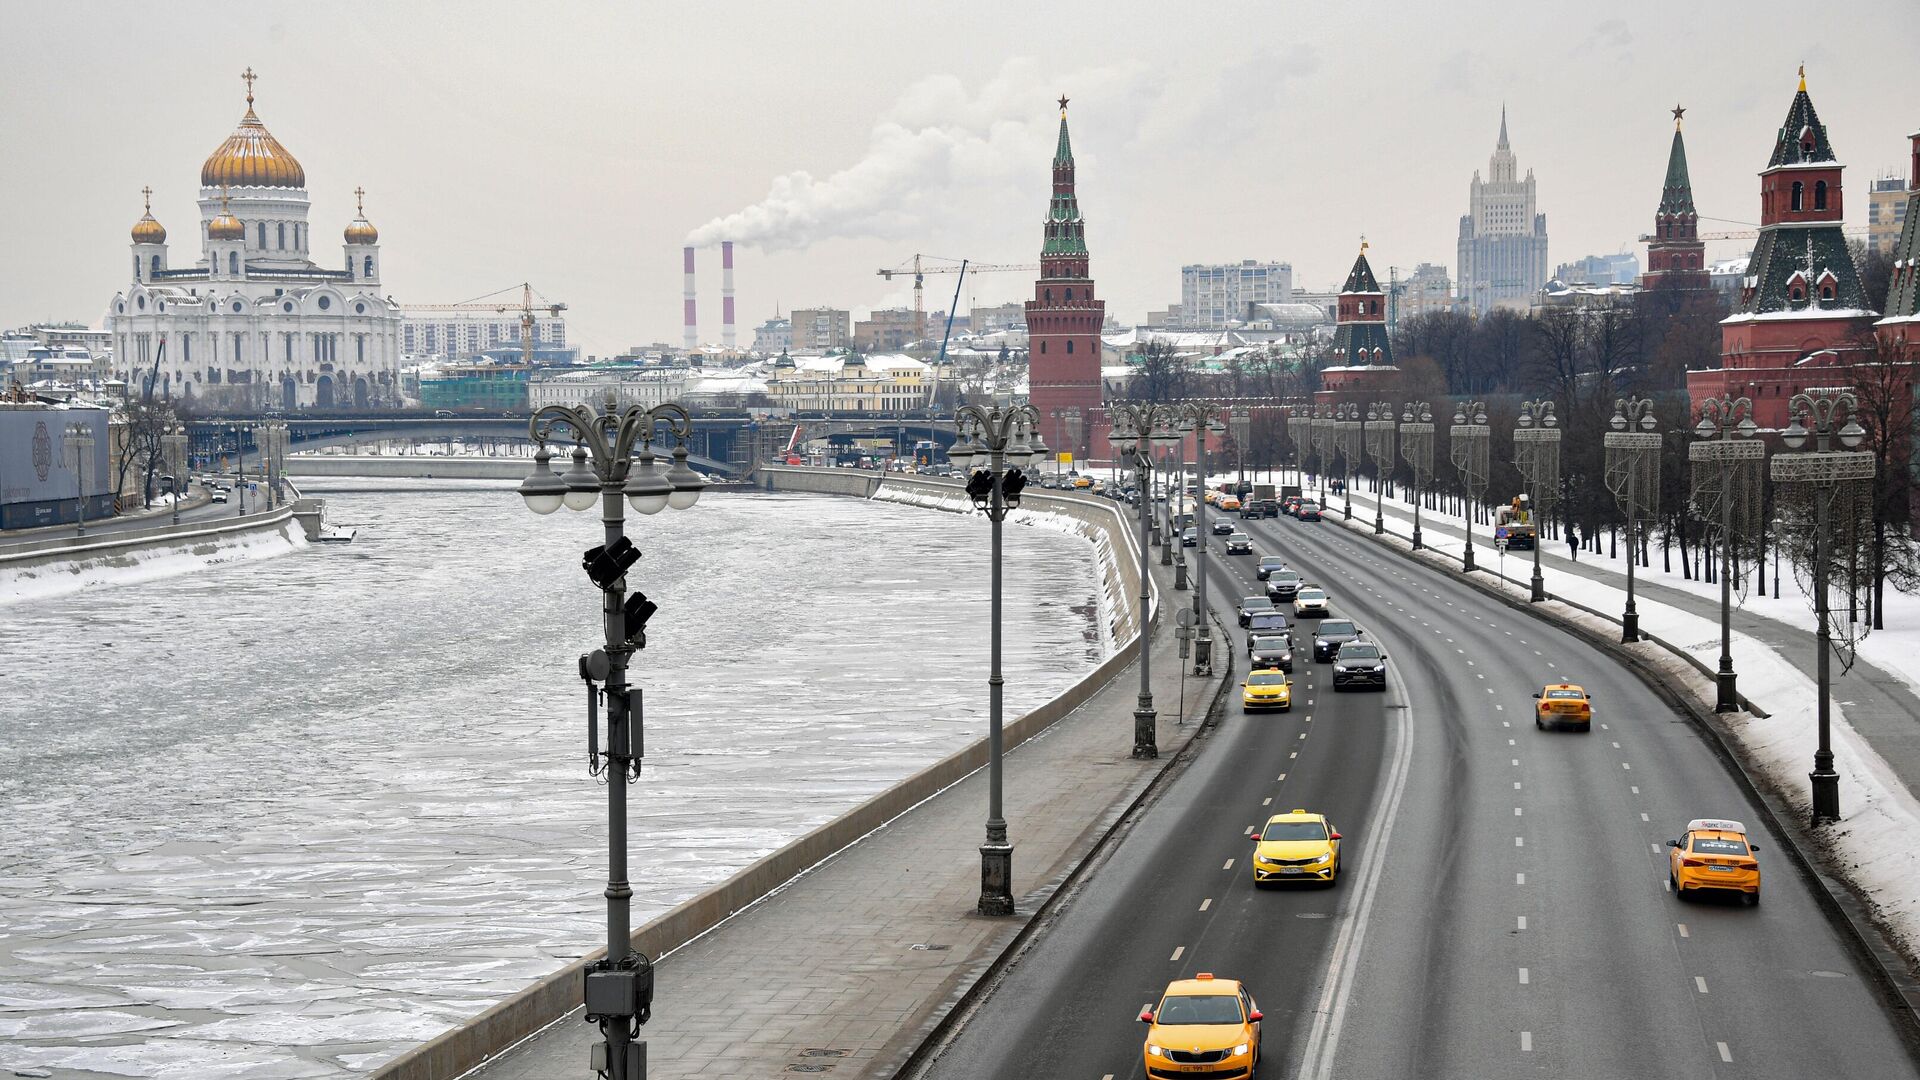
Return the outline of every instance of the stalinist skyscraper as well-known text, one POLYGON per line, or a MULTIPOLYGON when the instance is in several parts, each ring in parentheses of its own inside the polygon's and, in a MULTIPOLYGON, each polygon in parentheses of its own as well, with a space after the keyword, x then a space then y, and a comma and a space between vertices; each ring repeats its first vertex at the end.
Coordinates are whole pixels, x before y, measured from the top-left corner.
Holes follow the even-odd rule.
POLYGON ((1499 135, 1486 180, 1476 171, 1470 188, 1470 212, 1460 219, 1458 250, 1458 278, 1460 297, 1477 316, 1504 302, 1523 304, 1547 282, 1548 263, 1546 217, 1537 210, 1535 179, 1530 169, 1523 180, 1517 179, 1517 162, 1509 143, 1504 107, 1499 135))

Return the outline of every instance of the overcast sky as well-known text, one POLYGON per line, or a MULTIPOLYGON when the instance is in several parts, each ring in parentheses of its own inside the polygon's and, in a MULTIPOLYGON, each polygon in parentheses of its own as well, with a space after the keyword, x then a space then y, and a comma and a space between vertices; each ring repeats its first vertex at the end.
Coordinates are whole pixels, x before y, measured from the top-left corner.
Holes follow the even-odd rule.
MULTIPOLYGON (((1683 103, 1697 204, 1710 218, 1756 219, 1757 179, 1805 61, 1813 100, 1847 166, 1849 220, 1864 225, 1866 182, 1906 162, 1908 133, 1920 127, 1912 64, 1920 7, 1911 0, 1806 4, 1757 0, 1560 5, 1494 0, 1358 4, 1107 2, 834 3, 830 2, 133 5, 53 1, 7 5, 8 62, 2 67, 0 326, 58 317, 98 323, 110 295, 126 285, 128 232, 149 183, 177 265, 193 260, 198 169, 243 113, 241 70, 259 72, 257 112, 307 170, 318 261, 336 266, 356 184, 382 237, 386 291, 403 303, 459 301, 525 280, 567 304, 576 341, 595 353, 680 337, 681 244, 734 233, 742 345, 761 320, 796 306, 878 307, 911 302, 910 289, 874 275, 921 252, 993 263, 1036 261, 1060 94, 1068 95, 1093 272, 1112 312, 1127 321, 1177 300, 1181 264, 1251 258, 1291 261, 1299 287, 1336 287, 1366 233, 1375 267, 1452 264, 1472 173, 1486 170, 1504 101, 1521 169, 1536 172, 1553 263, 1639 247, 1659 197, 1675 101, 1683 103)), ((969 279, 961 307, 1025 298, 1032 275, 1006 272, 969 279)), ((720 340, 718 249, 701 253, 701 337, 720 340)), ((946 306, 954 279, 929 278, 928 308, 946 306)))

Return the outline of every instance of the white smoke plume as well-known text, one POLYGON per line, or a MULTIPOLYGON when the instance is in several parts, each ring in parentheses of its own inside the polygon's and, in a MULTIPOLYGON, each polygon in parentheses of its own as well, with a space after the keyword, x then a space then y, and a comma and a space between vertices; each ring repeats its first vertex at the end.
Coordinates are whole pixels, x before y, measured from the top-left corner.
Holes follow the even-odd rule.
POLYGON ((1051 100, 1060 93, 1083 94, 1107 116, 1126 116, 1141 104, 1146 69, 1130 67, 1102 68, 1065 76, 1047 74, 1038 60, 1012 60, 973 95, 956 76, 933 76, 912 85, 875 125, 866 152, 856 163, 823 178, 801 170, 774 178, 767 197, 741 210, 714 219, 689 233, 686 244, 711 247, 726 239, 766 251, 794 250, 828 239, 863 238, 897 239, 926 232, 930 220, 952 212, 956 196, 963 192, 993 189, 1044 170, 1051 157, 1058 120, 1051 100))

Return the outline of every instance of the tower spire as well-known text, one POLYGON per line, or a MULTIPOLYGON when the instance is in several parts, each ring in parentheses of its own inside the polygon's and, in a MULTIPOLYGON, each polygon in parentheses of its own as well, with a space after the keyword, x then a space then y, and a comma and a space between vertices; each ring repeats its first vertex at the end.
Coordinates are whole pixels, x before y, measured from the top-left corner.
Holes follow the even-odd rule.
POLYGON ((1509 142, 1507 122, 1507 110, 1503 101, 1500 128, 1498 139, 1497 150, 1509 150, 1509 142))
POLYGON ((1067 118, 1068 97, 1063 94, 1059 99, 1060 115, 1060 123, 1054 162, 1055 166, 1066 165, 1071 166, 1073 161, 1067 118))
POLYGON ((1669 161, 1663 186, 1662 198, 1657 212, 1661 215, 1696 215, 1691 191, 1689 171, 1683 136, 1679 126, 1680 116, 1685 110, 1677 106, 1674 110, 1676 125, 1670 149, 1669 161))

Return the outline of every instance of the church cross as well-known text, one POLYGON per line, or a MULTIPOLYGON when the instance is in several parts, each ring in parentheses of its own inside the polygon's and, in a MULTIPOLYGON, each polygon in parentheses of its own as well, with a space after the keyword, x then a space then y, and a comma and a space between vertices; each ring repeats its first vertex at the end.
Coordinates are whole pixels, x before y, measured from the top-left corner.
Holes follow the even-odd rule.
POLYGON ((145 209, 150 215, 151 203, 150 199, 152 191, 151 186, 144 186, 142 189, 144 204, 145 202, 145 209))
POLYGON ((364 188, 357 186, 355 190, 357 213, 364 218, 364 206, 363 202, 364 196, 364 188))
POLYGON ((253 84, 257 77, 250 66, 243 72, 242 78, 247 84, 246 100, 250 108, 254 104, 253 84))

